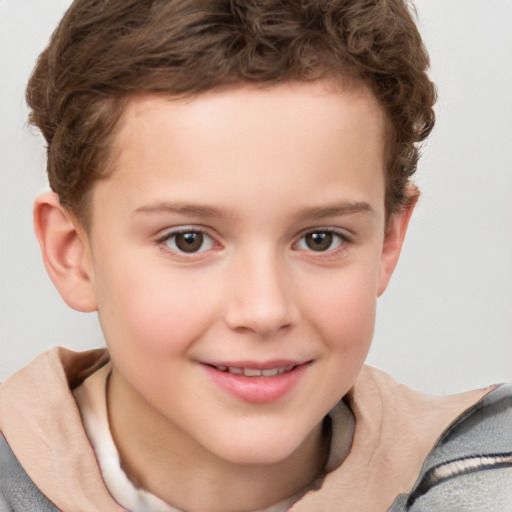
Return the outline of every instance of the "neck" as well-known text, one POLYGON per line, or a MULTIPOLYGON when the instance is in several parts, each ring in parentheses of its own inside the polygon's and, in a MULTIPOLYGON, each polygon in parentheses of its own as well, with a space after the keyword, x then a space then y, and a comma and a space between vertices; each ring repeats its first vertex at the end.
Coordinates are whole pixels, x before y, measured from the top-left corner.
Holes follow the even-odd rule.
POLYGON ((321 424, 315 427, 296 450, 283 460, 272 464, 258 465, 237 464, 220 459, 197 443, 155 410, 118 375, 114 372, 111 377, 107 395, 110 428, 121 458, 123 469, 135 485, 148 491, 180 510, 197 511, 203 510, 229 512, 244 510, 261 510, 298 494, 312 483, 324 468, 328 453, 328 443, 323 434, 321 424))

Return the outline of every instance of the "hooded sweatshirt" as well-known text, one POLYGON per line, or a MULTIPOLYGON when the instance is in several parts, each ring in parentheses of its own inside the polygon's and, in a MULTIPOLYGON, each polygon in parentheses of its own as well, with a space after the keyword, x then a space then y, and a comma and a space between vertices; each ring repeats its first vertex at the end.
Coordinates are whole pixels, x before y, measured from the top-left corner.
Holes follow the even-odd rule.
MULTIPOLYGON (((511 485, 498 487, 499 503, 512 503, 512 462, 506 459, 507 448, 512 453, 512 389, 491 387, 446 397, 429 396, 397 383, 384 372, 364 366, 352 388, 344 399, 355 417, 355 428, 350 450, 343 463, 326 474, 319 489, 310 490, 289 508, 290 512, 373 512, 414 510, 438 483, 446 481, 461 481, 454 476, 499 471, 493 475, 493 481, 505 478, 511 485), (493 459, 483 460, 482 438, 488 430, 487 423, 478 420, 482 410, 487 412, 490 406, 497 444, 491 447, 493 459), (453 446, 462 453, 462 460, 472 460, 470 470, 462 464, 451 466, 453 446), (465 434, 469 420, 480 428, 477 435, 465 434)), ((10 472, 4 469, 5 461, 0 459, 0 511, 7 510, 29 510, 22 507, 15 508, 16 499, 23 501, 12 475, 24 471, 27 481, 35 487, 27 492, 40 493, 59 510, 74 512, 119 512, 125 510, 112 496, 105 484, 95 454, 83 425, 81 414, 72 392, 89 376, 108 363, 108 353, 104 350, 77 353, 61 348, 55 348, 39 356, 30 364, 7 379, 0 387, 0 430, 19 469, 10 472)), ((473 509, 478 510, 512 510, 512 504, 509 508, 473 509)), ((445 510, 471 510, 467 508, 446 508, 445 510)), ((417 508, 441 512, 440 508, 417 508)))

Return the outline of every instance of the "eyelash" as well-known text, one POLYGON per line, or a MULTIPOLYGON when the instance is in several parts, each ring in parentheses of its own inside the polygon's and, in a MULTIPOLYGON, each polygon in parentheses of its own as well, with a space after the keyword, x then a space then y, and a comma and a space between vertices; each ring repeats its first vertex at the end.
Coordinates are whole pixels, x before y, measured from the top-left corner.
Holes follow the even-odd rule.
MULTIPOLYGON (((155 245, 159 247, 164 251, 171 254, 186 258, 192 258, 207 252, 216 247, 221 247, 221 244, 205 229, 199 226, 185 226, 168 231, 155 240, 155 245), (176 246, 176 241, 174 242, 175 248, 169 247, 168 242, 178 236, 187 234, 199 234, 203 237, 206 237, 210 242, 211 246, 203 250, 204 239, 201 244, 201 250, 187 252, 176 246)), ((300 250, 315 256, 317 258, 326 258, 335 256, 339 253, 347 249, 346 245, 351 243, 351 239, 345 232, 335 228, 329 227, 317 227, 319 228, 309 229, 301 233, 300 237, 293 243, 292 248, 300 250), (321 234, 331 234, 339 238, 339 242, 336 247, 318 251, 310 248, 300 248, 299 245, 308 235, 321 234)))

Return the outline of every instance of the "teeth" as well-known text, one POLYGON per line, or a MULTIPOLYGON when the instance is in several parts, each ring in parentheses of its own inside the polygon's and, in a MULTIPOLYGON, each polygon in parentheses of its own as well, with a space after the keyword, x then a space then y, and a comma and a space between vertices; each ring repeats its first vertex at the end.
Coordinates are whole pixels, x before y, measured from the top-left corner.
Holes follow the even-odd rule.
POLYGON ((263 376, 268 377, 272 377, 283 374, 292 370, 296 366, 292 364, 284 367, 260 370, 260 369, 249 368, 233 367, 229 367, 221 365, 215 367, 218 371, 228 372, 235 375, 243 375, 247 377, 258 377, 263 376))
POLYGON ((252 377, 261 376, 262 374, 262 370, 246 368, 243 369, 243 374, 248 377, 252 377))

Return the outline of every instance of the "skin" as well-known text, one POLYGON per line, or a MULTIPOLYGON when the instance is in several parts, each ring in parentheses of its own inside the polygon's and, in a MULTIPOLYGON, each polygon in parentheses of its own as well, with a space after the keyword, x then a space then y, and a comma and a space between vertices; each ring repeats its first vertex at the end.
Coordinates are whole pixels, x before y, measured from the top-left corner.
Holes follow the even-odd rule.
POLYGON ((265 89, 246 86, 207 93, 186 101, 142 96, 129 102, 114 146, 115 166, 111 176, 94 184, 92 196, 92 224, 86 233, 52 193, 39 197, 35 209, 35 223, 47 270, 67 303, 82 311, 97 311, 113 363, 108 392, 109 419, 125 470, 133 481, 175 506, 185 510, 237 511, 264 508, 299 491, 317 476, 325 462, 326 446, 321 427, 324 416, 351 387, 363 364, 372 338, 377 297, 384 291, 397 261, 412 207, 386 220, 384 204, 384 120, 375 99, 365 90, 344 90, 322 83, 286 84, 265 89), (262 361, 284 360, 307 364, 297 384, 282 398, 266 403, 254 403, 237 398, 214 383, 205 369, 205 362, 262 361), (176 236, 176 230, 205 234, 197 252, 182 252, 183 236, 176 236), (320 249, 311 243, 312 233, 331 241, 320 249))

